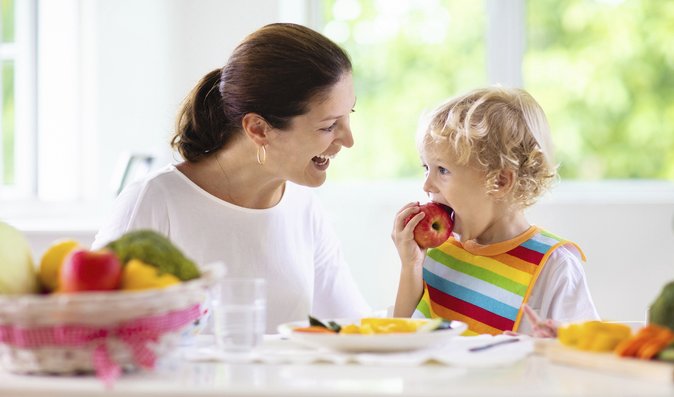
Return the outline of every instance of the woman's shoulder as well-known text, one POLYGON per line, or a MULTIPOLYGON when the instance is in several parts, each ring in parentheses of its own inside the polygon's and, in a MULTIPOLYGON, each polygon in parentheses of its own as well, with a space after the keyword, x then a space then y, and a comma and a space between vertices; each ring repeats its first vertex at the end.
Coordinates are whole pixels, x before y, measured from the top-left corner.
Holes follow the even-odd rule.
POLYGON ((136 195, 144 196, 153 192, 162 192, 168 189, 173 191, 187 185, 184 180, 186 178, 172 163, 163 167, 150 172, 144 176, 133 181, 123 190, 122 194, 132 192, 136 195))
POLYGON ((150 186, 159 186, 169 184, 173 185, 177 181, 181 181, 187 178, 178 170, 178 168, 173 164, 168 164, 147 174, 144 178, 140 179, 140 182, 150 186))

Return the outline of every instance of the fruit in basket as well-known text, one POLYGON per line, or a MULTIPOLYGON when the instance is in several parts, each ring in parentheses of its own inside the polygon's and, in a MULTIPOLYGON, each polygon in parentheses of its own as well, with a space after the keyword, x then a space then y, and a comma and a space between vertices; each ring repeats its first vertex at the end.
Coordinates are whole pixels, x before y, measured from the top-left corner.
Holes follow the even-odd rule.
POLYGON ((118 288, 121 278, 122 266, 115 253, 109 250, 90 251, 85 249, 76 249, 67 256, 61 268, 59 282, 59 292, 102 291, 113 290, 118 288))
POLYGON ((23 294, 34 293, 38 291, 39 287, 37 279, 35 266, 33 260, 30 247, 26 238, 21 232, 12 226, 4 222, 0 222, 0 294, 23 294))
POLYGON ((43 255, 40 261, 39 270, 38 274, 40 283, 44 291, 49 292, 55 291, 58 287, 60 270, 68 254, 81 246, 77 241, 70 239, 63 239, 56 241, 50 245, 43 255))
POLYGON ((666 327, 674 331, 674 280, 665 285, 657 298, 651 305, 648 312, 648 319, 649 323, 666 327))
POLYGON ((170 273, 160 273, 159 269, 151 265, 145 263, 137 259, 131 259, 123 268, 121 280, 120 289, 127 290, 140 290, 158 288, 163 288, 171 285, 178 284, 182 281, 170 273))
POLYGON ((164 236, 152 230, 139 230, 126 233, 116 240, 109 243, 106 247, 116 253, 121 262, 125 264, 134 259, 138 259, 145 263, 156 267, 162 273, 167 273, 172 274, 184 281, 199 277, 200 273, 196 264, 188 258, 174 245, 164 236))
MULTIPOLYGON (((442 204, 434 202, 430 202, 420 206, 420 211, 424 213, 425 217, 418 223, 414 230, 414 238, 418 245, 423 249, 437 247, 446 241, 451 235, 453 229, 452 210, 451 208, 442 204)), ((405 225, 415 214, 414 213, 405 220, 405 225)))

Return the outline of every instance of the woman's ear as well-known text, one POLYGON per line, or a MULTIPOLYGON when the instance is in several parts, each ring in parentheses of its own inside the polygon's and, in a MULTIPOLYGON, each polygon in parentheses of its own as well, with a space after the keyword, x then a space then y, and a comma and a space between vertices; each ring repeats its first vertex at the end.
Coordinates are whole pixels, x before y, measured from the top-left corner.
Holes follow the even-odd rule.
POLYGON ((268 134, 271 129, 271 127, 263 117, 255 113, 248 113, 243 116, 241 123, 245 134, 258 146, 265 146, 268 142, 268 134))
POLYGON ((497 198, 503 198, 507 196, 511 191, 514 187, 516 178, 516 174, 514 170, 504 169, 499 172, 494 188, 493 195, 497 198))

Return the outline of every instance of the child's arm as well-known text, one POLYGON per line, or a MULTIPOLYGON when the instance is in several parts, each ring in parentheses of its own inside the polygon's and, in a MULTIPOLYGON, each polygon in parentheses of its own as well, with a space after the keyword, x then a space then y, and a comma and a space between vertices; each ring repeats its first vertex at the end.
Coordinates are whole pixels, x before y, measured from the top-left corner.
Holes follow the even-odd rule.
POLYGON ((414 239, 413 230, 425 215, 422 211, 420 213, 418 201, 406 205, 397 213, 392 234, 392 238, 396 246, 401 262, 401 270, 399 286, 393 313, 394 317, 410 317, 413 313, 423 293, 422 269, 425 251, 418 246, 414 239), (413 216, 406 225, 404 220, 409 216, 418 213, 413 216))

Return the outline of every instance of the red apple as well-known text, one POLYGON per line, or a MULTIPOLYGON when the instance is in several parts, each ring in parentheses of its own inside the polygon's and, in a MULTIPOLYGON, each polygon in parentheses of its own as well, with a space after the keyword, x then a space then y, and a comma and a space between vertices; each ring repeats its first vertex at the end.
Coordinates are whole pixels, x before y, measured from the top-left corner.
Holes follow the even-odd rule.
MULTIPOLYGON (((434 202, 430 202, 420 206, 420 210, 426 215, 417 225, 414 230, 414 238, 417 243, 422 249, 433 248, 438 246, 445 242, 451 235, 453 228, 453 222, 451 214, 453 211, 450 207, 434 202)), ((405 220, 405 225, 415 214, 414 213, 405 220)))
POLYGON ((91 251, 84 249, 76 249, 69 254, 65 259, 60 271, 60 286, 59 291, 64 292, 93 291, 101 291, 117 289, 121 279, 122 267, 120 262, 115 253, 109 250, 91 251))

